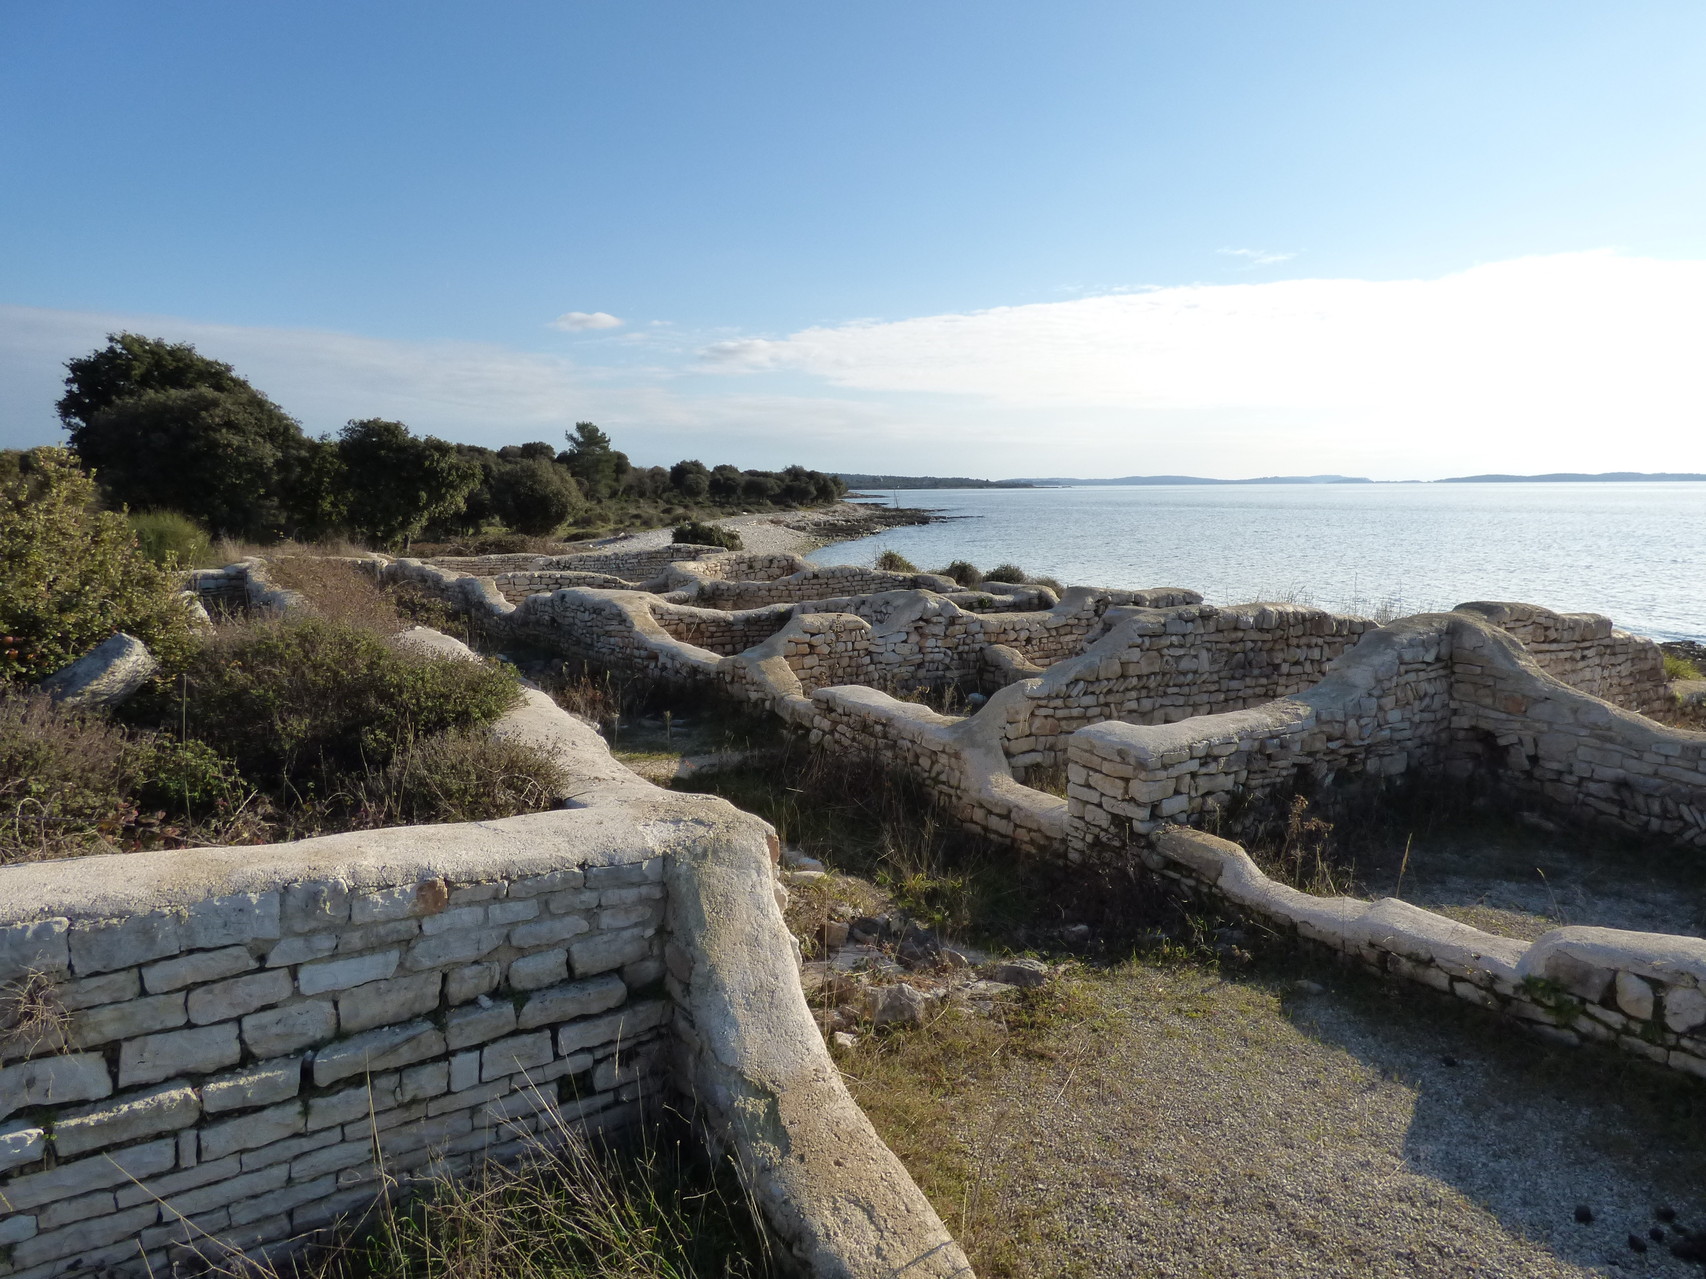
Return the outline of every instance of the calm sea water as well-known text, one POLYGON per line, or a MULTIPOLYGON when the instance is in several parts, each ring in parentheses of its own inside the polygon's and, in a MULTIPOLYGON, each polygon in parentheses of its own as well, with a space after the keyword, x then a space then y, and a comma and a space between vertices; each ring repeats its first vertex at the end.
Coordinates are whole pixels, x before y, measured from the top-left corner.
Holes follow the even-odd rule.
POLYGON ((1525 601, 1562 611, 1603 612, 1623 628, 1662 639, 1706 639, 1706 483, 1650 483, 1169 487, 1100 487, 1018 490, 936 490, 899 492, 900 505, 937 509, 959 518, 827 547, 811 556, 819 563, 869 563, 883 549, 894 549, 928 570, 962 557, 985 569, 1006 561, 1067 583, 1127 588, 1173 585, 1199 590, 1211 604, 1286 599, 1341 611, 1368 612, 1387 604, 1401 613, 1437 610, 1474 599, 1525 601))

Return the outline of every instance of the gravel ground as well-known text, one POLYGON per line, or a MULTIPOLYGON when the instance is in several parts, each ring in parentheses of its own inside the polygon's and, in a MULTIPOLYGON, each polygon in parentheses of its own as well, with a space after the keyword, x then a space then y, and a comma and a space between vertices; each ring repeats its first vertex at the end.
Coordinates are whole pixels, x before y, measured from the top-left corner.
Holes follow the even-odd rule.
POLYGON ((1207 970, 1130 966, 1091 984, 1113 1015, 1110 1026, 1069 1034, 1055 1062, 1018 1062, 958 1108, 974 1164, 988 1173, 988 1194, 1012 1203, 1013 1213, 1046 1223, 1028 1249, 1032 1274, 1055 1276, 1695 1276, 1706 1270, 1672 1256, 1662 1241, 1638 1254, 1626 1240, 1655 1226, 1655 1207, 1673 1206, 1683 1225, 1706 1229, 1706 1095, 1699 1084, 1604 1054, 1563 1052, 1428 998, 1392 994, 1356 975, 1317 972, 1319 992, 1298 991, 1290 978, 1223 980, 1207 970), (1593 1222, 1577 1222, 1577 1205, 1591 1207, 1593 1222))

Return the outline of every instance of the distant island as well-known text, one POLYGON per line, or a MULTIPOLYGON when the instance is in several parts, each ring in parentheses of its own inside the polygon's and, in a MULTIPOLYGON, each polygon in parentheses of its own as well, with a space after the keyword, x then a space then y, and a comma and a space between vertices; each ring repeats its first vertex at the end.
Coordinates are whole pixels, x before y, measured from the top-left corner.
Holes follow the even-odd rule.
POLYGON ((836 473, 836 477, 852 489, 884 489, 889 490, 944 489, 1021 488, 1037 487, 1035 482, 1024 480, 1004 480, 996 481, 963 477, 911 476, 836 473))
POLYGON ((1283 484, 1368 484, 1376 482, 1364 477, 1349 477, 1337 475, 1291 476, 1272 476, 1234 480, 1175 475, 1131 476, 1103 479, 1069 478, 1035 478, 1002 482, 1006 485, 1027 486, 1148 486, 1283 484))
POLYGON ((1706 473, 1656 473, 1610 472, 1593 474, 1583 473, 1554 473, 1527 476, 1498 474, 1489 474, 1447 478, 1433 482, 1440 483, 1576 482, 1694 481, 1706 481, 1706 473))

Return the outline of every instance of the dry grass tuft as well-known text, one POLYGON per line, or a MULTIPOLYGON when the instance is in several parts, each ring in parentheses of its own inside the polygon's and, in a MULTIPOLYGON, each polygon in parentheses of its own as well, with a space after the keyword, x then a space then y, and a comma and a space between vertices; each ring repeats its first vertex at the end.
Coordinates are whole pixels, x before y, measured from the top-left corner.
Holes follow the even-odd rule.
POLYGON ((0 1045, 29 1057, 45 1052, 61 1052, 69 1041, 70 1017, 60 997, 58 982, 50 973, 30 968, 0 988, 0 1045))

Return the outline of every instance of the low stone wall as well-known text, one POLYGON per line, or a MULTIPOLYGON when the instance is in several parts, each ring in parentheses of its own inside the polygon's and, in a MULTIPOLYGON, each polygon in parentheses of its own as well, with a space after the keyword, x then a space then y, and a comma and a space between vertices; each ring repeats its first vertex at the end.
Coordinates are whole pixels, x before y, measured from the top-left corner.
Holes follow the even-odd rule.
POLYGON ((617 590, 632 590, 634 585, 620 578, 602 574, 563 570, 529 570, 494 574, 493 580, 499 593, 511 604, 518 604, 528 596, 578 586, 617 590))
POLYGON ((1598 1042, 1706 1079, 1706 940, 1590 927, 1555 928, 1531 943, 1487 933, 1391 898, 1373 902, 1344 898, 1317 898, 1268 879, 1238 844, 1179 826, 1156 833, 1142 854, 1149 868, 1187 892, 1310 945, 1325 947, 1375 971, 1435 989, 1510 1018, 1548 1037, 1569 1043, 1598 1042))
POLYGON ((1501 602, 1474 602, 1457 605, 1454 611, 1474 613, 1518 639, 1539 668, 1563 682, 1618 706, 1644 714, 1664 709, 1671 703, 1662 650, 1654 641, 1616 629, 1609 618, 1594 614, 1559 614, 1535 605, 1501 602))
MULTIPOLYGON (((0 1071, 0 1232, 12 1279, 44 1279, 73 1270, 157 1274, 194 1253, 277 1255, 316 1240, 337 1218, 362 1214, 383 1193, 515 1155, 570 1128, 614 1130, 643 1121, 646 1097, 669 1090, 697 1107, 711 1134, 731 1150, 787 1252, 812 1276, 970 1275, 963 1253, 846 1093, 809 1012, 773 891, 774 832, 719 800, 660 792, 615 763, 593 732, 532 690, 497 731, 552 751, 571 771, 572 808, 493 822, 359 832, 276 846, 146 853, 0 867, 0 987, 69 1013, 57 1039, 8 1040, 0 1071)), ((405 640, 464 657, 468 650, 433 632, 412 632, 405 640)))
POLYGON ((1706 845, 1706 734, 1670 729, 1573 688, 1543 671, 1512 636, 1469 613, 1420 615, 1372 632, 1334 664, 1324 680, 1302 693, 1249 710, 1204 716, 1163 727, 1110 722, 1082 730, 1067 739, 1074 850, 1148 836, 1164 822, 1189 822, 1224 805, 1231 793, 1251 796, 1348 775, 1392 776, 1418 770, 1494 777, 1500 785, 1585 819, 1698 847, 1706 845))
POLYGON ((723 547, 672 544, 661 548, 642 550, 609 549, 549 555, 519 553, 464 557, 443 556, 432 558, 429 562, 457 576, 485 577, 500 574, 535 572, 571 572, 596 574, 618 578, 626 584, 638 584, 659 577, 671 564, 727 555, 723 547))
POLYGON ((1249 605, 1226 609, 1197 605, 1167 610, 1120 608, 1106 613, 1107 632, 1075 658, 1058 661, 1027 689, 1021 711, 1004 727, 1005 749, 1015 769, 1064 765, 1066 737, 1081 727, 1112 719, 1138 724, 1166 723, 1257 705, 1300 691, 1317 682, 1336 658, 1376 624, 1366 619, 1333 615, 1322 610, 1284 605, 1249 605))

